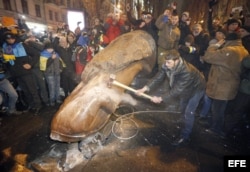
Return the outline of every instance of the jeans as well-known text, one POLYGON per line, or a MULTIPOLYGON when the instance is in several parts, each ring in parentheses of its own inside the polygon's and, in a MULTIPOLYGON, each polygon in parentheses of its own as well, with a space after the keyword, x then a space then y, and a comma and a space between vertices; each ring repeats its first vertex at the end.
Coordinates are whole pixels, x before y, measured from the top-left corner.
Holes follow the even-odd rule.
POLYGON ((202 108, 200 112, 200 117, 207 117, 209 111, 211 106, 211 102, 212 102, 211 98, 210 98, 205 94, 203 97, 203 103, 202 108))
POLYGON ((23 91, 28 103, 30 108, 41 108, 41 101, 36 85, 33 74, 31 72, 30 74, 22 75, 17 77, 16 79, 18 84, 23 91))
POLYGON ((184 115, 184 127, 181 132, 181 137, 185 138, 183 139, 188 139, 192 131, 193 126, 195 117, 195 112, 198 106, 200 101, 204 94, 204 90, 200 91, 197 91, 191 98, 187 99, 181 99, 180 101, 180 105, 181 111, 184 115))
POLYGON ((77 84, 75 78, 75 74, 71 71, 67 69, 63 69, 62 73, 61 74, 61 86, 64 92, 66 98, 72 91, 73 91, 77 84))
POLYGON ((219 133, 223 132, 224 122, 224 115, 228 101, 226 100, 220 100, 212 99, 211 109, 212 113, 212 124, 211 129, 218 133, 219 133))
POLYGON ((238 93, 234 100, 229 101, 227 105, 227 110, 225 114, 225 132, 228 133, 232 131, 233 131, 234 128, 240 125, 241 127, 245 121, 249 121, 250 109, 249 104, 250 106, 250 95, 240 92, 238 92, 238 93))
POLYGON ((45 77, 48 85, 49 95, 50 103, 55 103, 55 101, 60 100, 60 75, 46 75, 45 77))
POLYGON ((0 82, 0 90, 8 95, 8 110, 10 113, 16 110, 16 102, 18 98, 18 95, 16 91, 9 81, 10 80, 5 79, 1 81, 0 82))
POLYGON ((40 94, 41 100, 42 98, 43 103, 47 103, 49 102, 48 93, 47 87, 46 84, 45 78, 42 72, 39 68, 36 68, 32 69, 32 70, 35 80, 37 86, 40 94))

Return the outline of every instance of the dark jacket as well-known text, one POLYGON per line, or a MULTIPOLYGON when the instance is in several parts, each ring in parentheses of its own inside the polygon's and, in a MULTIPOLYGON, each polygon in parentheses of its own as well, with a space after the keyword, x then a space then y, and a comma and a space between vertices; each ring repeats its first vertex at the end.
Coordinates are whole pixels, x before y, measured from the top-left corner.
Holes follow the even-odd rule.
POLYGON ((250 95, 250 56, 249 56, 245 58, 244 58, 242 62, 242 69, 241 80, 240 84, 239 91, 245 94, 250 95))
MULTIPOLYGON (((6 47, 12 47, 12 48, 14 52, 14 49, 18 49, 20 48, 20 50, 15 50, 20 52, 21 51, 23 52, 21 56, 15 56, 15 59, 13 63, 9 63, 8 68, 10 72, 11 76, 16 77, 20 76, 25 75, 31 74, 31 69, 26 69, 22 66, 25 64, 28 64, 32 66, 37 63, 36 58, 32 58, 36 56, 40 57, 39 56, 39 53, 32 47, 26 45, 26 44, 19 42, 17 42, 11 45, 6 44, 6 47), (18 46, 19 48, 17 48, 18 46)), ((5 53, 9 54, 5 49, 4 52, 5 53)))
POLYGON ((69 75, 70 76, 71 74, 72 76, 75 71, 74 64, 72 60, 73 51, 73 47, 69 46, 68 48, 64 48, 59 45, 59 39, 60 38, 56 37, 53 43, 53 44, 55 48, 55 50, 59 55, 65 64, 66 66, 64 69, 63 67, 63 71, 67 72, 69 75))
POLYGON ((192 34, 191 30, 189 25, 185 24, 187 23, 180 20, 179 22, 179 26, 178 27, 180 30, 180 37, 179 44, 181 45, 185 45, 185 39, 187 35, 192 34))
POLYGON ((197 46, 193 44, 194 45, 189 46, 189 47, 184 45, 180 45, 179 50, 180 56, 189 63, 191 64, 199 70, 201 71, 200 67, 201 65, 201 64, 198 52, 198 48, 197 46))
POLYGON ((155 24, 155 19, 153 19, 148 23, 146 23, 144 27, 140 28, 145 31, 151 35, 157 44, 158 38, 158 29, 155 24))
POLYGON ((40 52, 43 51, 44 47, 44 45, 42 43, 33 41, 30 41, 23 43, 23 45, 32 59, 32 68, 39 68, 39 62, 40 56, 40 52))
POLYGON ((246 48, 249 53, 250 53, 250 35, 248 35, 242 38, 242 43, 245 48, 246 48))
POLYGON ((164 100, 174 97, 188 98, 192 97, 195 93, 195 92, 205 90, 205 80, 203 74, 200 72, 192 65, 180 58, 180 61, 178 65, 172 71, 168 69, 165 65, 163 65, 160 71, 151 81, 147 86, 148 86, 149 90, 163 82, 166 77, 167 77, 168 81, 168 87, 169 89, 163 97, 164 100))
POLYGON ((213 10, 210 10, 208 14, 207 28, 210 36, 212 39, 215 38, 216 32, 221 29, 224 28, 222 27, 224 26, 220 25, 215 26, 217 25, 213 25, 213 10))
POLYGON ((53 53, 48 52, 46 49, 41 52, 40 61, 40 70, 44 71, 44 73, 47 77, 48 76, 60 75, 61 72, 64 65, 63 66, 63 62, 59 56, 56 52, 51 52, 53 53), (52 54, 55 53, 57 57, 54 59, 52 58, 52 54))
POLYGON ((207 48, 209 45, 209 41, 210 39, 209 34, 203 31, 202 30, 198 36, 194 36, 195 41, 194 42, 196 46, 197 44, 199 51, 199 55, 202 56, 204 55, 206 50, 207 50, 207 48))
POLYGON ((139 28, 139 27, 142 22, 145 22, 141 19, 137 19, 133 18, 130 12, 127 12, 127 17, 129 22, 134 26, 136 30, 141 28, 139 28))

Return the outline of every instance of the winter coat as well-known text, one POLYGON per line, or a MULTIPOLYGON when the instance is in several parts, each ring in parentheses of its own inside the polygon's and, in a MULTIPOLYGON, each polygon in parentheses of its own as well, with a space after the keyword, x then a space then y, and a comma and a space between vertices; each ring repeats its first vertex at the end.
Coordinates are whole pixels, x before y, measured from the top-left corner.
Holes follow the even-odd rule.
POLYGON ((185 45, 185 39, 187 35, 192 34, 191 29, 190 31, 190 26, 186 24, 187 23, 180 20, 179 22, 179 26, 178 27, 180 30, 180 35, 179 44, 181 45, 185 45))
POLYGON ((35 59, 31 57, 34 56, 38 53, 37 52, 34 48, 27 46, 27 45, 20 42, 17 42, 11 45, 6 43, 3 44, 3 53, 14 57, 14 59, 12 60, 7 60, 9 63, 9 65, 8 65, 11 76, 16 77, 31 74, 31 70, 30 69, 26 69, 22 66, 25 64, 28 64, 32 66, 32 65, 36 63, 33 60, 35 59))
POLYGON ((221 100, 230 100, 234 99, 237 93, 239 86, 240 81, 241 65, 241 61, 246 57, 248 53, 246 49, 242 46, 242 42, 238 39, 239 40, 233 40, 227 41, 223 47, 219 49, 217 46, 209 46, 205 54, 202 58, 206 62, 211 64, 211 66, 209 74, 207 83, 206 94, 210 97, 214 99, 221 100))
POLYGON ((109 42, 106 43, 109 43, 119 36, 120 34, 121 36, 121 29, 124 24, 125 23, 121 20, 118 21, 114 24, 113 22, 115 21, 110 17, 109 17, 104 24, 105 31, 105 35, 107 36, 109 42))
POLYGON ((40 57, 40 52, 43 51, 44 47, 44 44, 39 42, 33 41, 27 41, 29 42, 24 42, 23 44, 26 49, 28 49, 25 47, 27 47, 31 48, 33 53, 29 55, 32 57, 32 68, 36 68, 39 69, 40 57))
POLYGON ((145 31, 151 35, 157 44, 158 38, 158 29, 155 24, 155 19, 153 19, 148 23, 147 23, 141 28, 140 29, 145 31))
POLYGON ((59 39, 60 38, 56 37, 53 43, 53 44, 55 48, 55 50, 59 55, 63 61, 66 67, 62 69, 64 70, 62 71, 64 71, 69 75, 67 76, 72 76, 73 78, 74 72, 75 70, 73 60, 72 62, 73 48, 70 44, 70 46, 66 48, 61 47, 59 44, 59 39))
POLYGON ((145 22, 141 19, 137 19, 133 18, 131 13, 129 12, 127 12, 127 16, 128 20, 135 28, 135 30, 140 29, 139 26, 140 26, 142 22, 145 22))
POLYGON ((201 31, 199 35, 195 36, 194 37, 194 42, 196 46, 197 44, 199 51, 199 55, 202 56, 204 55, 206 50, 207 50, 207 48, 209 45, 210 38, 208 33, 207 33, 203 31, 201 31))
POLYGON ((213 10, 209 10, 208 14, 207 27, 209 34, 212 39, 215 38, 216 33, 217 31, 222 29, 223 27, 223 26, 219 24, 220 25, 214 25, 213 22, 213 10))
POLYGON ((77 41, 77 45, 84 46, 88 46, 90 41, 88 35, 81 35, 77 41))
POLYGON ((40 61, 40 70, 43 71, 46 76, 49 76, 60 75, 61 71, 62 71, 62 67, 64 66, 63 62, 57 53, 56 54, 57 57, 54 59, 51 58, 52 54, 53 53, 48 52, 46 49, 41 52, 40 61))
POLYGON ((194 66, 188 63, 180 57, 180 61, 179 63, 173 70, 169 70, 164 63, 160 71, 152 80, 147 86, 149 90, 163 82, 166 77, 168 78, 168 82, 169 84, 167 86, 169 91, 167 91, 165 95, 163 97, 164 100, 175 97, 190 98, 198 91, 206 90, 205 89, 205 80, 203 74, 197 70, 194 66))
POLYGON ((246 48, 249 53, 250 53, 250 35, 248 35, 242 38, 242 43, 245 48, 246 48))
POLYGON ((247 56, 249 57, 243 59, 242 64, 242 68, 241 81, 239 91, 245 94, 250 95, 250 56, 247 56))
POLYGON ((200 67, 201 65, 200 66, 201 61, 200 63, 200 58, 198 54, 198 49, 196 45, 187 46, 183 45, 180 45, 179 50, 180 55, 183 59, 189 63, 190 63, 199 70, 201 71, 200 67))
POLYGON ((169 22, 164 22, 163 19, 164 15, 162 13, 157 19, 155 24, 159 30, 158 46, 166 50, 176 49, 177 51, 180 37, 180 31, 178 27, 172 25, 170 20, 167 21, 169 22))

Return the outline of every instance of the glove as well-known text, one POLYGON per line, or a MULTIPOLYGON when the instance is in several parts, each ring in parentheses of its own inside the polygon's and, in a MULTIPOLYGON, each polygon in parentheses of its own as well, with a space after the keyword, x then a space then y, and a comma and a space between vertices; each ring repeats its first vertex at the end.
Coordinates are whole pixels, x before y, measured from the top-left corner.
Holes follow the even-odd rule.
POLYGON ((168 22, 168 16, 164 15, 163 18, 163 22, 166 23, 168 22))

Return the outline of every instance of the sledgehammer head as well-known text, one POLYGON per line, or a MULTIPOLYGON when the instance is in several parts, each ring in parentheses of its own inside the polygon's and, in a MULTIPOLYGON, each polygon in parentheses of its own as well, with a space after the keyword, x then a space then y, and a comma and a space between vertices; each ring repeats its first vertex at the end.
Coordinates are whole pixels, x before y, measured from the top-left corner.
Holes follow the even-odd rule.
POLYGON ((114 74, 110 74, 109 80, 108 83, 108 87, 111 88, 113 82, 116 78, 116 75, 114 74))

